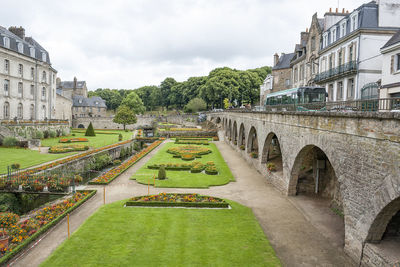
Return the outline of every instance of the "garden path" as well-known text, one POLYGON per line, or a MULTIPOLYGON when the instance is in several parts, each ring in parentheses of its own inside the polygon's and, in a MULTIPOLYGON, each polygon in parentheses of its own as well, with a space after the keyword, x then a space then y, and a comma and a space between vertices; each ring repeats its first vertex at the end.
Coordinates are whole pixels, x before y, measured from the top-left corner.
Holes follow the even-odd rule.
MULTIPOLYGON (((265 178, 254 169, 237 153, 229 146, 223 142, 215 142, 224 157, 237 181, 223 186, 212 187, 208 189, 189 189, 157 188, 150 187, 150 194, 162 192, 193 192, 231 199, 251 208, 284 266, 354 266, 353 262, 345 255, 342 249, 335 246, 314 227, 307 220, 299 210, 290 202, 288 197, 282 195, 266 182, 265 178)), ((67 221, 63 220, 53 229, 35 246, 14 261, 14 266, 37 266, 50 255, 52 251, 67 238, 67 221)), ((146 156, 139 162, 106 187, 106 204, 119 200, 125 199, 135 195, 147 194, 148 187, 128 179, 164 145, 161 145, 146 156)), ((72 233, 92 214, 103 204, 103 186, 90 186, 89 188, 99 190, 95 196, 71 214, 70 219, 70 228, 72 233)))

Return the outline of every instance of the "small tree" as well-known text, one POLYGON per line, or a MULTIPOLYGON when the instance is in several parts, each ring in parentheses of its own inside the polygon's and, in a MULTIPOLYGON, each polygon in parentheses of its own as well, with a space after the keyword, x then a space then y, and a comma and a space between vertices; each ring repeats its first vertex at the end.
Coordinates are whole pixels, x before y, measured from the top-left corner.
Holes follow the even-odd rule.
POLYGON ((166 179, 166 173, 165 168, 162 164, 162 166, 160 166, 158 173, 158 178, 159 180, 163 180, 166 179))
POLYGON ((230 103, 229 99, 227 98, 226 97, 223 101, 224 105, 224 108, 227 109, 229 108, 231 104, 230 103))
POLYGON ((124 105, 119 107, 115 116, 113 120, 113 122, 120 124, 124 124, 123 125, 125 131, 126 125, 133 124, 137 122, 137 119, 135 114, 134 111, 127 106, 124 105))
POLYGON ((90 121, 90 123, 85 133, 85 136, 96 136, 92 123, 90 121))
POLYGON ((184 107, 184 111, 187 112, 196 112, 204 110, 206 110, 206 104, 204 100, 200 98, 192 98, 194 99, 190 100, 188 104, 184 107))

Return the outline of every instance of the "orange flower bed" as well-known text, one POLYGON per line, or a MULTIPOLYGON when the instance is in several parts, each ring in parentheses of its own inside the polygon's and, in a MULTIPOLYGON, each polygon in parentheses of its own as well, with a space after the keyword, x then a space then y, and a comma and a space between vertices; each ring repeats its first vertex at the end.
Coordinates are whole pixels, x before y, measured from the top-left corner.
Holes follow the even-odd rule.
POLYGON ((160 141, 156 141, 143 150, 136 154, 126 161, 120 165, 112 169, 100 176, 89 182, 89 184, 100 185, 104 185, 108 184, 116 178, 122 173, 154 149, 163 142, 159 140, 160 141))
POLYGON ((88 142, 88 139, 86 138, 61 138, 63 139, 59 139, 59 143, 64 143, 79 142, 88 142))

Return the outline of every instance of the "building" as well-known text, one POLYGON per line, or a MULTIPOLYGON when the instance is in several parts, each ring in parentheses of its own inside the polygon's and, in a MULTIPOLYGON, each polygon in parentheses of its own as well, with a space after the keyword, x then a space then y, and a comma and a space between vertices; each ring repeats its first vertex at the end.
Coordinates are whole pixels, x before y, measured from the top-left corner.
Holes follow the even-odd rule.
POLYGON ((106 117, 106 109, 107 109, 105 101, 101 97, 95 96, 89 98, 79 95, 74 95, 73 98, 73 111, 72 109, 73 118, 84 117, 106 117))
POLYGON ((307 41, 306 46, 305 69, 305 74, 304 85, 315 86, 315 82, 314 81, 315 77, 318 72, 318 62, 319 58, 320 42, 322 38, 322 34, 324 29, 324 19, 317 17, 317 13, 315 13, 312 18, 312 22, 311 23, 307 41))
POLYGON ((328 94, 328 101, 342 101, 378 97, 368 93, 375 91, 370 89, 372 84, 376 83, 381 79, 382 71, 382 56, 379 51, 382 46, 388 41, 400 26, 399 13, 400 15, 400 0, 381 0, 378 2, 373 1, 362 5, 351 13, 343 12, 329 12, 324 15, 324 30, 322 36, 322 42, 319 54, 319 71, 314 80, 317 84, 325 87, 328 94))
POLYGON ((307 29, 307 31, 305 32, 301 32, 300 37, 300 43, 295 45, 295 49, 294 56, 290 62, 290 66, 292 70, 292 87, 297 88, 303 86, 305 86, 307 82, 306 71, 306 48, 309 34, 307 29))
POLYGON ((382 58, 382 72, 381 87, 379 91, 379 98, 385 98, 400 97, 400 30, 381 48, 382 58))
POLYGON ((59 79, 57 79, 57 89, 61 91, 62 91, 63 96, 72 99, 74 95, 79 95, 84 97, 88 97, 88 91, 86 81, 78 81, 76 77, 74 77, 73 81, 62 81, 59 79))
POLYGON ((65 96, 63 94, 62 90, 58 89, 56 91, 56 118, 64 120, 68 120, 71 124, 72 120, 72 109, 73 101, 72 99, 65 96))
POLYGON ((2 85, 0 92, 0 120, 47 120, 56 118, 55 104, 56 86, 55 80, 57 72, 51 65, 49 54, 42 46, 31 37, 25 37, 25 28, 19 27, 10 27, 8 30, 0 26, 0 81, 2 85))

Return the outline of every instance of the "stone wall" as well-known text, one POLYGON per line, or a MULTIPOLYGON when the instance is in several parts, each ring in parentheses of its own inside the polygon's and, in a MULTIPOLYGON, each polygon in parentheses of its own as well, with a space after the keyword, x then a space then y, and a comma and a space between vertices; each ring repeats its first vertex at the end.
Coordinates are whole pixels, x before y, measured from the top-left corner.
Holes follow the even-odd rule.
POLYGON ((241 137, 240 128, 243 127, 246 145, 246 150, 242 151, 232 142, 227 142, 233 147, 269 181, 281 191, 289 195, 295 195, 299 173, 300 165, 308 150, 317 147, 323 151, 330 163, 338 181, 336 187, 330 186, 330 190, 335 192, 337 200, 343 204, 345 227, 345 251, 357 262, 361 261, 365 244, 370 241, 379 242, 390 218, 387 214, 395 214, 400 208, 400 202, 395 202, 400 196, 400 114, 388 113, 344 113, 310 112, 233 112, 213 113, 208 114, 208 120, 220 123, 229 138, 234 131, 233 124, 241 137), (260 153, 263 153, 267 137, 270 133, 274 133, 278 138, 282 153, 283 175, 279 177, 267 172, 265 165, 262 161, 263 155, 259 155, 258 159, 251 158, 248 153, 249 142, 248 138, 251 128, 256 129, 260 153), (390 212, 382 212, 388 207, 390 212))
POLYGON ((175 115, 161 116, 159 119, 160 122, 167 122, 175 124, 183 125, 188 126, 196 126, 197 124, 197 120, 198 116, 197 115, 187 114, 182 114, 180 115, 175 115))

